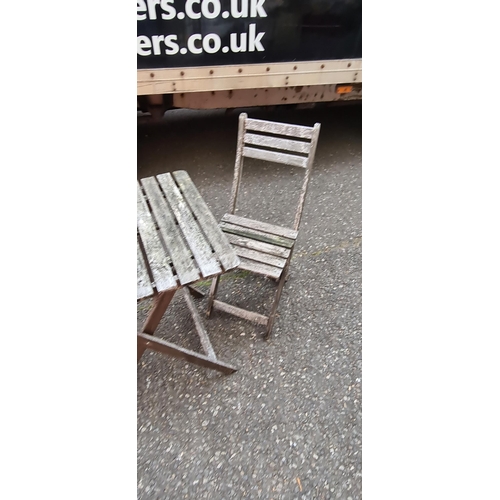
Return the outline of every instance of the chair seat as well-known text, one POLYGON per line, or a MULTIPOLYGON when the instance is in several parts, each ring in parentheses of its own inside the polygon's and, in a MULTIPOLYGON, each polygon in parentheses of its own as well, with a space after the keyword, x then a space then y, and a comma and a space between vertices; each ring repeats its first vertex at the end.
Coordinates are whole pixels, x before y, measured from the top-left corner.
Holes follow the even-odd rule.
POLYGON ((276 279, 280 278, 289 259, 299 231, 230 214, 225 214, 221 221, 220 226, 235 250, 240 260, 238 268, 276 279))

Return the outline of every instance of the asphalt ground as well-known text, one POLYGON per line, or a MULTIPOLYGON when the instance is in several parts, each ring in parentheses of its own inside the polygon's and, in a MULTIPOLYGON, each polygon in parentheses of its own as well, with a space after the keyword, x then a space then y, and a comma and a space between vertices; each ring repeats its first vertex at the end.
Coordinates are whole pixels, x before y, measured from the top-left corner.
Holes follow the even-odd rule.
MULTIPOLYGON (((361 106, 303 110, 288 108, 244 110, 252 117, 308 125, 321 122, 319 142, 298 238, 271 339, 262 340, 264 327, 215 311, 209 320, 202 316, 218 358, 239 367, 237 373, 227 376, 146 350, 137 367, 138 499, 239 499, 243 498, 282 499, 361 499, 361 286, 362 219, 361 214, 361 106)), ((138 123, 138 178, 181 169, 187 171, 218 220, 228 210, 233 172, 239 110, 201 112, 178 110, 167 112, 161 123, 138 123)), ((292 224, 303 172, 300 168, 270 165, 254 160, 245 160, 238 214, 280 224, 292 224)), ((265 314, 268 310, 275 282, 234 271, 223 276, 219 291, 221 299, 265 314)), ((160 337, 201 352, 201 346, 187 307, 178 293, 156 333, 160 337)), ((143 322, 151 305, 151 300, 138 303, 138 328, 143 322)), ((206 297, 195 302, 202 313, 206 307, 206 297)), ((200 290, 208 291, 208 283, 200 283, 200 290)))

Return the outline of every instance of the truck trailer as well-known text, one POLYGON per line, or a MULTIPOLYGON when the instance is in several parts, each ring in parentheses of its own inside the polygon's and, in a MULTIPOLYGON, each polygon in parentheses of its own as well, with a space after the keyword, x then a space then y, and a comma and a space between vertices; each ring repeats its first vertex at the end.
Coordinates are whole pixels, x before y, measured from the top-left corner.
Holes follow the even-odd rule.
POLYGON ((361 100, 362 70, 361 43, 361 0, 137 0, 137 83, 138 111, 160 117, 169 109, 177 108, 198 109, 234 108, 254 106, 297 105, 306 107, 321 103, 334 103, 361 100))

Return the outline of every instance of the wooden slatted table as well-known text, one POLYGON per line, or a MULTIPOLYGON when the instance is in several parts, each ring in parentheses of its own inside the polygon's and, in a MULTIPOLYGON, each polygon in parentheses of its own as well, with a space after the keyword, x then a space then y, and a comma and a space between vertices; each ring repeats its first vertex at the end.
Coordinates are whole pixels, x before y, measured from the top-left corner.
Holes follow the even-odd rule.
POLYGON ((197 365, 214 369, 226 373, 233 373, 237 369, 217 359, 191 295, 202 295, 189 286, 201 279, 212 278, 237 267, 240 260, 186 171, 177 171, 139 180, 137 187, 137 301, 155 296, 155 303, 138 336, 138 361, 146 348, 186 360, 197 365), (154 333, 177 290, 181 288, 191 314, 205 354, 198 353, 154 337, 154 333))

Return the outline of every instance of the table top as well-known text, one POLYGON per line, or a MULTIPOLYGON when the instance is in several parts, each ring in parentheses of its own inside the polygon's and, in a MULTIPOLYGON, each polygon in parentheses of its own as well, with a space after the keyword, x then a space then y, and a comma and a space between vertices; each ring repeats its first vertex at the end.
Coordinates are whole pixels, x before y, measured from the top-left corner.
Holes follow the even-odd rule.
POLYGON ((237 267, 240 261, 193 182, 185 171, 177 171, 143 179, 137 184, 137 300, 165 291, 173 290, 205 278, 214 277, 237 267))

